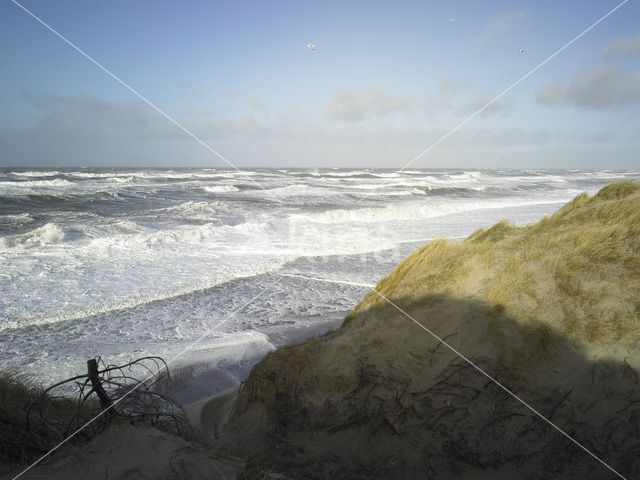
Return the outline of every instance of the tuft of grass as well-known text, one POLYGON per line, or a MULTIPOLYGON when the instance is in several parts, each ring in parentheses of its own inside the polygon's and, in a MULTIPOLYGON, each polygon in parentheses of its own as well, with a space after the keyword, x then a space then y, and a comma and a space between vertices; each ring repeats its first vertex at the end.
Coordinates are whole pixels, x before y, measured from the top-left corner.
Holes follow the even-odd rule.
POLYGON ((1 370, 0 378, 0 463, 17 465, 24 463, 49 450, 54 444, 57 439, 56 433, 42 429, 37 418, 33 419, 29 429, 27 428, 26 417, 27 409, 37 398, 40 411, 44 412, 53 418, 71 418, 77 407, 71 399, 54 397, 42 394, 43 389, 25 376, 11 370, 1 370))
POLYGON ((496 242, 502 239, 507 235, 518 228, 510 224, 506 220, 502 220, 487 229, 481 228, 474 232, 463 241, 466 242, 496 242))
POLYGON ((602 188, 594 197, 595 200, 619 200, 640 191, 640 183, 628 180, 625 181, 613 182, 602 188))
POLYGON ((317 349, 318 344, 326 340, 327 335, 319 337, 313 337, 300 344, 289 345, 268 353, 257 366, 253 368, 243 386, 246 390, 249 403, 268 403, 274 400, 275 395, 292 391, 299 392, 312 388, 313 382, 306 375, 313 356, 317 349))

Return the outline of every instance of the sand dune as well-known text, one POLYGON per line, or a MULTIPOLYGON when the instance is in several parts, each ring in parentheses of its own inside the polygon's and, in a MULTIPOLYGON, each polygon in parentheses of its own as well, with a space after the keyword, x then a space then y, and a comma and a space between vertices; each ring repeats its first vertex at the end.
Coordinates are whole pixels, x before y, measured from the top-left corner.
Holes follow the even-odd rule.
POLYGON ((476 232, 462 242, 435 241, 415 251, 375 287, 385 298, 370 291, 337 331, 268 354, 252 371, 242 389, 220 441, 241 454, 251 454, 256 462, 297 478, 480 478, 486 474, 536 478, 612 478, 610 467, 631 479, 640 475, 640 429, 638 329, 640 325, 640 184, 625 182, 608 185, 592 198, 582 194, 551 217, 529 226, 517 228, 504 223, 476 232), (609 466, 595 459, 419 326, 423 325, 517 395, 609 466))

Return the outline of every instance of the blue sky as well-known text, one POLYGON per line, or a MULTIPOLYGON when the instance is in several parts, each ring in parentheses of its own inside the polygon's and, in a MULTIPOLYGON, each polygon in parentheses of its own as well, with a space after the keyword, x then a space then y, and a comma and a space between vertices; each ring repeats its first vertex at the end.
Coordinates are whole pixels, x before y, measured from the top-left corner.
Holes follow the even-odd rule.
MULTIPOLYGON (((510 1, 322 2, 276 1, 107 2, 22 0, 23 5, 238 167, 402 167, 622 1, 510 1)), ((415 168, 466 168, 639 168, 640 160, 640 2, 631 0, 479 115, 411 165, 415 168)), ((3 87, 0 92, 0 166, 189 166, 222 167, 226 164, 61 40, 9 0, 2 0, 0 7, 0 67, 3 87)))

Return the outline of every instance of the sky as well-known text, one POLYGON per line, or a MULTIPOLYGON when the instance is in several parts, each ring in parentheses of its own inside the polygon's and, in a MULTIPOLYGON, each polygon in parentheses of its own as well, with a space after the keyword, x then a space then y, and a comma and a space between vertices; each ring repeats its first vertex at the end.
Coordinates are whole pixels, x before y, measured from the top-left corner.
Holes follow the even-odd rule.
POLYGON ((109 71, 109 75, 10 0, 0 0, 0 167, 230 167, 457 168, 640 169, 640 0, 630 0, 546 63, 539 65, 617 6, 623 0, 529 1, 253 1, 233 0, 176 2, 164 1, 15 0, 109 71), (186 132, 115 79, 129 86, 190 133, 186 132), (511 89, 480 113, 473 115, 513 85, 511 89))

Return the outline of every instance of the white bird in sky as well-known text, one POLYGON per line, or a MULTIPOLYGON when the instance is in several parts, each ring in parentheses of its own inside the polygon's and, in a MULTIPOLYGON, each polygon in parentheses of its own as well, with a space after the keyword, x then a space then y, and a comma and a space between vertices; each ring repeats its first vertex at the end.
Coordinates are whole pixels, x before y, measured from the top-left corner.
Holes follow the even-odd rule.
POLYGON ((309 49, 314 50, 315 50, 315 45, 312 43, 308 43, 307 46, 309 49))
POLYGON ((452 22, 456 22, 456 18, 450 18, 451 23, 452 22))
POLYGON ((524 53, 527 51, 525 49, 521 49, 520 48, 519 53, 524 53))

